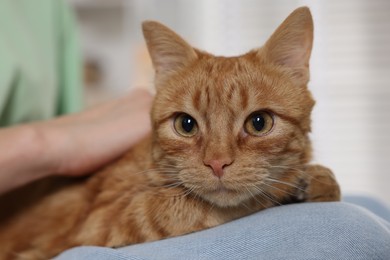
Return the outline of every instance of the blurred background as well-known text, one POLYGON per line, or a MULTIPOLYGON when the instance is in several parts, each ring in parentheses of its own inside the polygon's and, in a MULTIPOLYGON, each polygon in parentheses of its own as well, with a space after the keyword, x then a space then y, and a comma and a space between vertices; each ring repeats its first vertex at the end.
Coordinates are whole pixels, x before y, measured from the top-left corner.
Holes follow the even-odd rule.
POLYGON ((363 0, 291 1, 241 0, 199 0, 195 1, 175 0, 67 0, 74 10, 79 24, 85 64, 84 69, 87 105, 92 105, 119 95, 135 86, 153 88, 153 72, 141 33, 141 21, 148 19, 157 20, 167 25, 181 35, 194 46, 215 54, 228 56, 241 54, 253 48, 261 46, 281 22, 297 7, 304 5, 311 7, 315 25, 315 40, 311 63, 311 81, 309 85, 317 102, 313 116, 313 141, 315 161, 333 169, 342 187, 343 193, 372 195, 389 203, 390 199, 390 95, 390 1, 384 0, 369 1, 363 0))

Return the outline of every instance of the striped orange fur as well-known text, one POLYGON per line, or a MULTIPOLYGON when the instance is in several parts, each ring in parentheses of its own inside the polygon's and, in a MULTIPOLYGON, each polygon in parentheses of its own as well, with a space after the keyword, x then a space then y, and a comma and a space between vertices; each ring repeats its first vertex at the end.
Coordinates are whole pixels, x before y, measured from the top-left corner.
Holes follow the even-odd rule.
POLYGON ((151 114, 153 130, 151 136, 141 142, 120 159, 88 178, 80 180, 46 179, 0 197, 0 259, 47 259, 70 247, 81 245, 93 245, 115 247, 176 236, 212 227, 272 206, 299 201, 327 201, 340 200, 340 191, 331 171, 324 167, 310 164, 311 148, 308 136, 310 129, 310 116, 314 101, 307 87, 309 76, 309 63, 313 34, 313 26, 310 11, 304 7, 296 10, 283 22, 263 47, 237 57, 217 57, 192 47, 174 32, 157 22, 144 22, 143 29, 146 41, 156 72, 156 86, 157 92, 151 114))

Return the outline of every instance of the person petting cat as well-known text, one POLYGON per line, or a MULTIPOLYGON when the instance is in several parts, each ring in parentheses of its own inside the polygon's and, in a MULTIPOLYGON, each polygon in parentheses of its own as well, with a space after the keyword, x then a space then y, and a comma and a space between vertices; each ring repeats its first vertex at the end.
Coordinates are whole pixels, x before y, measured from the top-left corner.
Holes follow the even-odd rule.
POLYGON ((74 15, 65 1, 61 0, 52 1, 48 0, 22 1, 4 0, 0 2, 0 167, 0 194, 49 175, 57 175, 78 176, 87 174, 117 157, 133 145, 150 130, 149 113, 152 98, 145 90, 137 90, 101 106, 82 113, 55 119, 54 117, 81 111, 82 105, 82 82, 81 55, 74 15))
POLYGON ((9 127, 0 129, 0 194, 33 181, 52 175, 74 176, 74 177, 86 175, 112 161, 129 149, 150 132, 150 122, 149 115, 152 98, 150 93, 142 89, 137 89, 120 98, 82 112, 49 120, 9 127))
MULTIPOLYGON (((300 8, 293 12, 278 28, 263 47, 237 57, 217 57, 192 47, 173 31, 159 23, 150 21, 143 24, 143 31, 156 73, 155 80, 156 93, 151 112, 152 133, 115 161, 88 178, 77 179, 47 178, 0 198, 0 242, 4 248, 0 256, 6 258, 14 254, 27 258, 51 258, 67 248, 79 245, 98 245, 116 247, 177 236, 213 227, 273 206, 297 202, 339 201, 340 197, 339 187, 331 171, 323 166, 310 164, 311 146, 308 136, 311 121, 310 116, 314 101, 307 87, 309 76, 309 62, 313 37, 313 22, 308 8, 300 8), (107 226, 107 221, 114 218, 115 222, 107 226)), ((107 106, 109 112, 113 109, 117 113, 107 113, 104 108, 47 122, 41 131, 39 123, 32 135, 48 145, 34 153, 48 162, 50 172, 76 174, 93 170, 111 158, 107 155, 111 140, 105 135, 118 136, 115 149, 119 155, 137 139, 116 131, 130 129, 119 116, 135 110, 128 107, 140 105, 125 99, 121 105, 107 106), (46 152, 59 160, 53 169, 46 152), (105 130, 99 122, 105 119, 109 121, 105 130), (51 146, 51 138, 62 141, 51 146), (96 142, 100 140, 105 144, 99 147, 96 142)), ((141 114, 131 116, 137 122, 148 116, 141 114)), ((139 138, 144 132, 144 126, 132 134, 139 138)), ((42 171, 42 165, 37 164, 36 171, 42 171)), ((12 135, 16 130, 4 134, 12 135)))
MULTIPOLYGON (((280 25, 263 46, 238 57, 219 57, 194 48, 173 31, 158 22, 148 21, 143 23, 143 32, 156 74, 155 81, 156 94, 151 109, 151 133, 129 149, 120 157, 86 178, 68 178, 58 175, 66 172, 76 175, 102 165, 93 163, 109 157, 102 148, 110 145, 105 133, 93 132, 103 116, 107 133, 118 136, 116 150, 120 153, 146 133, 149 127, 142 127, 132 134, 137 137, 129 141, 130 136, 117 129, 131 129, 111 116, 116 113, 124 115, 133 111, 126 97, 120 105, 103 109, 58 119, 43 125, 49 132, 47 141, 66 130, 62 153, 67 156, 54 166, 58 174, 38 181, 5 194, 0 199, 0 259, 48 259, 59 255, 59 259, 101 258, 110 259, 303 259, 375 259, 384 259, 390 243, 386 224, 358 209, 340 202, 340 188, 331 170, 323 166, 311 164, 311 143, 309 137, 311 126, 311 112, 315 102, 307 86, 309 79, 309 63, 313 39, 313 22, 309 8, 303 7, 297 9, 280 25), (110 122, 118 126, 110 128, 110 122)), ((48 145, 49 156, 56 153, 56 147, 48 145)), ((147 119, 147 115, 133 116, 134 121, 147 119)), ((38 131, 31 135, 40 137, 42 132, 38 131)))

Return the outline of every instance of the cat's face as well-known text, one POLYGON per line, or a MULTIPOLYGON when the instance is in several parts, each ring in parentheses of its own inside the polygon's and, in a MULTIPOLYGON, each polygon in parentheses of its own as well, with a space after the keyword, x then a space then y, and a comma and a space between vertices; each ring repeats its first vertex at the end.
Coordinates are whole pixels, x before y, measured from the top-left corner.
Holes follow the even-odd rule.
POLYGON ((310 114, 314 103, 306 86, 308 79, 308 60, 310 56, 312 37, 312 21, 308 9, 303 8, 296 11, 280 26, 263 48, 252 51, 242 56, 229 58, 213 56, 192 48, 178 36, 164 26, 154 22, 144 23, 144 32, 156 71, 156 83, 157 93, 152 114, 154 134, 153 155, 156 165, 161 171, 160 175, 170 183, 184 186, 187 190, 218 206, 235 206, 261 193, 270 194, 276 181, 288 182, 290 177, 286 172, 307 162, 310 155, 310 145, 307 135, 310 130, 310 114))

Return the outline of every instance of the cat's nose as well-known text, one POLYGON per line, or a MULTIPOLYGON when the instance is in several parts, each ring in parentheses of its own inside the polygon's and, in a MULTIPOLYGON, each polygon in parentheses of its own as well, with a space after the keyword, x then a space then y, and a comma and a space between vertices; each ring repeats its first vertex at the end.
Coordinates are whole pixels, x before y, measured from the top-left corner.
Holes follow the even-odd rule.
POLYGON ((216 177, 221 178, 224 174, 224 168, 232 163, 232 160, 227 158, 225 159, 217 159, 205 160, 204 163, 207 166, 211 167, 213 171, 213 173, 216 177))

